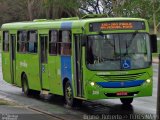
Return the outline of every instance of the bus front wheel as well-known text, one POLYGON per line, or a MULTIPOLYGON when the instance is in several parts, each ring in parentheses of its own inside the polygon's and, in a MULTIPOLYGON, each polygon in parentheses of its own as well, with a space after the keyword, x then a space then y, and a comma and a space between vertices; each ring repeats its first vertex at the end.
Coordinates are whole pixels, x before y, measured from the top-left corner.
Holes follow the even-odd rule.
POLYGON ((133 98, 120 98, 121 103, 124 105, 131 105, 132 101, 133 103, 133 98))
POLYGON ((72 88, 69 81, 67 81, 65 85, 65 92, 64 90, 65 101, 66 105, 69 105, 67 106, 73 107, 74 105, 73 92, 72 88))
POLYGON ((75 107, 77 102, 77 99, 74 99, 73 94, 73 90, 69 81, 67 81, 65 85, 64 95, 65 97, 65 104, 70 107, 75 107))
POLYGON ((82 100, 78 99, 75 99, 73 96, 73 90, 69 81, 67 81, 65 85, 64 94, 65 100, 65 104, 70 107, 80 107, 82 104, 82 100))

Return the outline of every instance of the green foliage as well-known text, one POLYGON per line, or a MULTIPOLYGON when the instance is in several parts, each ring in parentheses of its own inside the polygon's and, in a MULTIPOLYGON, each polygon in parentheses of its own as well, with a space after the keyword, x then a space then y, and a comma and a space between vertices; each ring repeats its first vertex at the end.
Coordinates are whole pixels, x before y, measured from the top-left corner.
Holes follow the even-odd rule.
MULTIPOLYGON (((158 13, 158 12, 160 9, 160 1, 155 1, 155 5, 154 3, 155 7, 155 10, 153 10, 153 4, 154 2, 151 0, 131 0, 133 1, 129 0, 126 0, 121 6, 116 8, 115 11, 116 12, 118 12, 118 15, 127 17, 137 17, 144 18, 148 20, 151 26, 153 26, 153 14, 154 12, 158 13)), ((159 14, 156 14, 156 22, 157 24, 160 19, 160 15, 159 14)))

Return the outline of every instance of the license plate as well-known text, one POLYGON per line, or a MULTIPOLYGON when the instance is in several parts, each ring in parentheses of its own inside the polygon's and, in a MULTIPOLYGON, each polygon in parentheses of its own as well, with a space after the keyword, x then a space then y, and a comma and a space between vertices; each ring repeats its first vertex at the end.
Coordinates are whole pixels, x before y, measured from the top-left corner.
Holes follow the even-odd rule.
POLYGON ((116 95, 119 96, 127 96, 128 94, 128 92, 127 92, 121 91, 123 92, 117 92, 116 95))

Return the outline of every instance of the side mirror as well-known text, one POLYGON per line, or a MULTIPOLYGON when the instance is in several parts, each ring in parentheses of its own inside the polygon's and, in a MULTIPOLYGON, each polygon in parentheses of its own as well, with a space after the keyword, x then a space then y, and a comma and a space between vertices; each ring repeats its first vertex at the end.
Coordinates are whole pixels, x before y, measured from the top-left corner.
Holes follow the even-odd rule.
POLYGON ((81 44, 82 46, 86 46, 87 38, 87 36, 85 35, 82 36, 81 44))
POLYGON ((157 35, 153 34, 151 36, 150 34, 150 39, 151 49, 152 53, 157 53, 157 35))

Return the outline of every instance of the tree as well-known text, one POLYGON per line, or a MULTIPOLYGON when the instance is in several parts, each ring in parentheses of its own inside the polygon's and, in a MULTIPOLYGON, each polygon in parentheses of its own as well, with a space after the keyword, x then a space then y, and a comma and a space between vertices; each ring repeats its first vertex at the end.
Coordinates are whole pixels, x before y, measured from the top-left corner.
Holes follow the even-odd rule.
POLYGON ((156 0, 153 0, 153 4, 152 2, 153 6, 153 22, 154 30, 154 34, 157 34, 158 28, 160 24, 160 16, 158 16, 158 12, 160 11, 160 2, 156 0))
POLYGON ((94 14, 92 13, 97 14, 102 14, 103 12, 102 8, 101 10, 102 6, 101 1, 99 0, 81 0, 79 1, 80 5, 80 11, 84 13, 90 14, 94 14))
POLYGON ((160 21, 160 14, 157 13, 160 11, 160 1, 158 0, 152 0, 154 1, 148 0, 142 0, 144 1, 136 0, 131 1, 127 0, 112 0, 112 2, 110 1, 112 5, 112 11, 114 16, 127 17, 136 17, 143 18, 148 20, 151 26, 153 26, 154 30, 155 35, 156 34, 159 26, 160 24, 159 19, 160 21))
POLYGON ((43 5, 45 9, 46 13, 46 17, 50 19, 54 19, 58 18, 67 17, 77 16, 79 13, 78 9, 79 3, 78 5, 78 0, 67 0, 67 3, 66 0, 43 0, 43 5))

